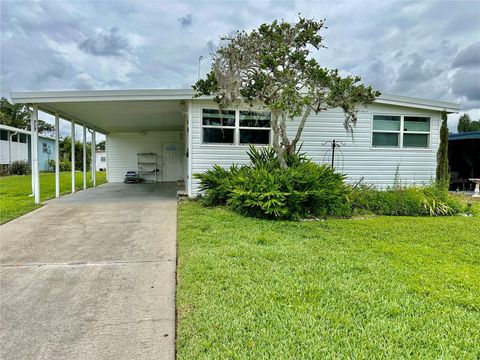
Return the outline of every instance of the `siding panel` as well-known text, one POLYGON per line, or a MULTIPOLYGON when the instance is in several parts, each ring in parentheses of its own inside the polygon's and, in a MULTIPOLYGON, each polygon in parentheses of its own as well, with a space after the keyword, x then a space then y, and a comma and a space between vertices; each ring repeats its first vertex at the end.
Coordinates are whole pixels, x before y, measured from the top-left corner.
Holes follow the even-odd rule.
MULTIPOLYGON (((328 145, 322 145, 323 142, 334 139, 346 143, 336 153, 335 164, 337 169, 347 175, 347 181, 353 183, 364 177, 363 183, 373 184, 381 188, 393 185, 394 177, 398 166, 400 180, 406 184, 428 184, 435 177, 436 153, 438 146, 439 120, 439 112, 403 107, 377 104, 373 104, 359 112, 357 123, 352 134, 347 133, 343 126, 344 115, 340 109, 333 109, 317 115, 312 115, 307 122, 302 137, 303 145, 301 149, 317 163, 330 163, 331 153, 328 145), (373 114, 389 114, 429 116, 431 120, 431 144, 430 149, 381 149, 371 148, 371 134, 373 114)), ((249 160, 246 152, 249 146, 219 145, 201 145, 201 114, 202 108, 215 106, 214 102, 202 101, 194 101, 192 108, 192 174, 199 173, 206 171, 215 163, 228 168, 232 163, 247 164, 249 160)), ((296 129, 296 124, 290 124, 288 131, 291 139, 296 129)), ((198 182, 194 179, 192 185, 192 192, 194 196, 198 191, 198 182)))

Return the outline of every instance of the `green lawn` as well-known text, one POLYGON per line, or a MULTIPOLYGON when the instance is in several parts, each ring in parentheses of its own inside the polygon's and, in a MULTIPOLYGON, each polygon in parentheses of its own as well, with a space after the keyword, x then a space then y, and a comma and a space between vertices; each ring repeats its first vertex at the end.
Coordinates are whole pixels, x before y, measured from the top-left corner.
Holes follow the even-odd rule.
POLYGON ((411 359, 480 359, 480 217, 411 218, 405 217, 370 217, 362 219, 307 222, 277 222, 245 218, 223 208, 205 208, 196 202, 186 202, 180 206, 178 223, 178 285, 177 290, 178 330, 177 350, 179 359, 411 359))
MULTIPOLYGON (((0 178, 0 224, 4 223, 31 211, 41 206, 34 204, 34 198, 29 196, 31 193, 31 175, 24 175, 22 176, 8 176, 0 178)), ((55 173, 40 173, 40 186, 41 202, 55 197, 55 173)), ((71 193, 71 172, 60 172, 60 188, 61 194, 71 193)), ((76 189, 83 189, 83 172, 76 172, 76 189)), ((106 182, 106 172, 97 172, 97 186, 106 182)), ((87 186, 90 187, 92 186, 90 173, 87 173, 87 186)))

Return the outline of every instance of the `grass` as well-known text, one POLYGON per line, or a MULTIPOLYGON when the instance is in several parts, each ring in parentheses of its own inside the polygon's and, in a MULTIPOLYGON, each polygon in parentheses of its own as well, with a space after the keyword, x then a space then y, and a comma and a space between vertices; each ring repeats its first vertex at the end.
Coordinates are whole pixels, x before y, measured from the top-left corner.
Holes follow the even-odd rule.
MULTIPOLYGON (((29 196, 32 192, 31 187, 31 179, 30 175, 13 176, 0 177, 0 224, 4 223, 27 213, 43 205, 34 203, 34 198, 29 196)), ((40 173, 40 186, 41 202, 55 197, 55 173, 40 173)), ((71 172, 60 172, 60 190, 61 194, 66 194, 71 192, 71 172)), ((83 173, 78 171, 75 175, 77 190, 83 189, 83 173)), ((97 186, 106 182, 106 172, 97 172, 97 186)), ((87 172, 87 188, 92 186, 90 172, 87 172)))
MULTIPOLYGON (((267 221, 243 217, 223 208, 205 208, 196 202, 186 202, 179 206, 178 233, 178 274, 177 303, 178 319, 177 350, 179 359, 410 359, 480 359, 480 217, 372 217, 348 220, 340 219, 312 222, 267 221)), ((475 203, 476 213, 480 208, 480 203, 475 203)))

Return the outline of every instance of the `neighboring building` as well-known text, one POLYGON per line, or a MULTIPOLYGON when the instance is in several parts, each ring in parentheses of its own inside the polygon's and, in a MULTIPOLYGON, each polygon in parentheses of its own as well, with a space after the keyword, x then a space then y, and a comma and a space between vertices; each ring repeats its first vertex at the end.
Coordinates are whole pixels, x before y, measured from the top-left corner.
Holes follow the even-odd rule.
POLYGON ((104 150, 97 150, 95 156, 96 154, 96 171, 106 171, 107 164, 106 153, 104 150))
MULTIPOLYGON (((270 114, 258 108, 233 108, 219 113, 218 107, 212 99, 207 97, 195 98, 192 89, 172 90, 63 91, 59 92, 30 92, 12 93, 11 97, 15 103, 36 104, 39 108, 60 114, 64 119, 70 119, 106 134, 107 178, 109 182, 122 182, 127 171, 139 169, 138 153, 154 153, 156 177, 159 182, 184 180, 190 196, 198 194, 198 183, 191 175, 209 170, 214 163, 226 167, 233 163, 244 164, 249 162, 247 151, 250 144, 261 146, 271 144, 270 114)), ((352 134, 347 133, 343 126, 344 115, 341 109, 332 109, 309 117, 302 136, 303 143, 302 150, 317 163, 330 163, 331 151, 328 141, 341 141, 341 147, 335 151, 335 168, 347 175, 347 181, 354 183, 360 181, 383 188, 393 185, 396 173, 404 184, 429 184, 435 177, 437 151, 439 143, 440 114, 444 109, 449 113, 459 112, 459 104, 447 102, 383 94, 371 106, 359 109, 358 120, 352 134)), ((287 131, 292 134, 296 129, 296 124, 291 124, 287 131)))
MULTIPOLYGON (((30 146, 31 142, 29 131, 0 124, 0 165, 7 166, 16 161, 23 160, 31 163, 31 150, 30 146)), ((38 148, 39 164, 39 171, 46 171, 53 170, 49 168, 48 161, 55 158, 55 141, 53 138, 39 134, 38 148)))
POLYGON ((451 181, 451 190, 474 190, 475 184, 468 179, 476 178, 480 178, 480 132, 467 132, 463 133, 450 134, 449 138, 449 162, 451 181))

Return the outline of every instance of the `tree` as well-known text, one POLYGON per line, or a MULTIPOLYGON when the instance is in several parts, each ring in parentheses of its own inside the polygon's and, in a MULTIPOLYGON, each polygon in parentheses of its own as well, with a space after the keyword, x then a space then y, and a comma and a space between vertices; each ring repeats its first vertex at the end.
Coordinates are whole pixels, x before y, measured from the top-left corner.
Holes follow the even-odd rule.
POLYGON ((480 131, 480 120, 476 121, 472 121, 469 115, 465 113, 465 114, 461 115, 457 126, 457 131, 460 133, 465 132, 480 131))
POLYGON ((440 130, 440 142, 437 154, 436 184, 440 189, 444 190, 448 190, 449 186, 450 177, 449 173, 448 156, 448 138, 449 134, 447 120, 447 114, 445 110, 442 113, 442 122, 440 130))
MULTIPOLYGON (((69 162, 71 159, 71 137, 66 137, 59 142, 59 153, 61 161, 69 162)), ((83 143, 78 140, 75 143, 75 169, 79 171, 83 169, 83 143)), ((87 142, 87 158, 86 156, 87 164, 87 169, 89 169, 91 162, 91 144, 87 142)))
POLYGON ((104 140, 100 141, 100 142, 96 144, 96 150, 103 151, 105 151, 105 140, 104 140))
POLYGON ((224 44, 212 56, 212 67, 205 79, 201 79, 193 85, 197 96, 212 95, 221 109, 234 105, 247 104, 251 106, 260 103, 272 112, 273 146, 282 167, 287 168, 285 156, 294 154, 301 137, 306 122, 310 114, 337 107, 342 108, 345 114, 344 125, 347 131, 353 131, 358 107, 372 103, 380 93, 360 83, 360 77, 356 76, 341 77, 336 69, 322 68, 314 58, 310 57, 310 48, 320 49, 324 47, 323 38, 319 33, 325 26, 323 21, 316 21, 300 17, 297 23, 289 23, 282 20, 262 25, 251 32, 239 31, 232 37, 221 37, 224 44), (295 136, 291 141, 287 134, 287 122, 297 117, 301 118, 295 136))
MULTIPOLYGON (((0 123, 6 125, 26 130, 30 130, 30 111, 28 107, 22 104, 13 104, 9 102, 7 98, 2 97, 0 104, 0 123)), ((39 128, 39 133, 49 132, 53 132, 56 128, 54 126, 42 120, 38 120, 39 128)))

